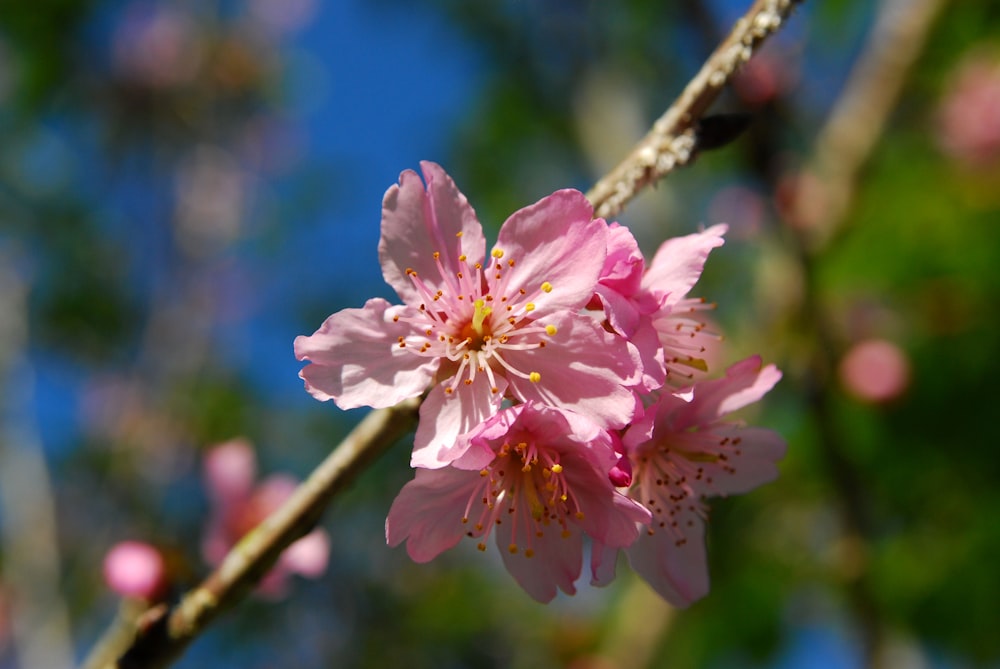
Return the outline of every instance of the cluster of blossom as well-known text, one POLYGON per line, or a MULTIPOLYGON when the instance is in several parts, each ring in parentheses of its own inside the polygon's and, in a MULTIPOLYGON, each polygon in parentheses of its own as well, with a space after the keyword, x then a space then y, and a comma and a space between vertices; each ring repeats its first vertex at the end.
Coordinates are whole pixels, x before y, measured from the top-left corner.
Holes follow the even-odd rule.
POLYGON ((720 338, 707 332, 697 313, 710 305, 688 296, 712 248, 722 245, 723 225, 663 243, 648 268, 628 228, 593 217, 593 209, 581 192, 564 189, 512 214, 500 229, 497 244, 487 255, 483 231, 471 206, 439 165, 422 162, 423 181, 414 171, 406 171, 384 197, 379 252, 384 278, 404 302, 395 306, 380 297, 331 315, 313 335, 297 337, 295 347, 306 389, 319 400, 333 400, 340 408, 385 407, 424 393, 411 463, 417 470, 391 506, 386 523, 387 542, 394 546, 404 542, 411 559, 425 563, 469 536, 483 551, 492 533, 508 570, 531 597, 546 603, 560 590, 572 595, 584 561, 584 535, 589 536, 592 584, 611 581, 619 549, 626 551, 634 569, 670 602, 683 607, 706 594, 709 586, 704 540, 705 497, 743 492, 774 478, 786 445, 776 433, 725 421, 728 414, 761 398, 780 379, 780 372, 754 356, 730 367, 722 378, 709 379, 707 357, 720 338))
MULTIPOLYGON (((203 477, 209 505, 201 547, 204 559, 210 564, 218 566, 234 545, 290 497, 299 483, 288 474, 274 474, 258 482, 256 458, 252 444, 245 439, 237 438, 212 446, 206 453, 203 463, 203 477)), ((129 540, 118 543, 107 552, 104 562, 104 577, 109 588, 122 596, 154 602, 167 598, 173 585, 166 558, 157 547, 147 543, 129 540)), ((314 579, 325 571, 329 554, 329 536, 322 528, 317 528, 292 544, 263 578, 255 592, 263 597, 276 600, 286 594, 290 575, 295 574, 314 579)))

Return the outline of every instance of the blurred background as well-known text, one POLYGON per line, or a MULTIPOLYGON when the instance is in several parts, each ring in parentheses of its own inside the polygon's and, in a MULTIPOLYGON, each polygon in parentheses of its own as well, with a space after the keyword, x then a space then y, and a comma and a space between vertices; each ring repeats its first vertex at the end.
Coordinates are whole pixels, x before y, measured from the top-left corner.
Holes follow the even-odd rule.
MULTIPOLYGON (((210 570, 208 544, 223 493, 205 465, 210 447, 238 437, 254 447, 242 483, 276 473, 304 478, 363 414, 312 401, 302 388, 291 340, 314 331, 328 314, 378 295, 392 298, 376 263, 381 196, 403 170, 434 159, 453 176, 492 235, 509 213, 561 187, 588 188, 619 160, 673 99, 749 3, 732 0, 677 2, 362 0, 43 0, 0 7, 0 668, 56 668, 80 662, 115 617, 120 601, 102 575, 107 551, 127 540, 149 543, 163 559, 162 597, 190 587, 210 570)), ((784 369, 786 377, 747 420, 779 430, 790 442, 780 479, 746 496, 715 501, 708 535, 713 592, 686 611, 672 611, 621 564, 617 583, 540 606, 518 589, 494 556, 464 545, 423 566, 384 546, 383 517, 409 473, 407 443, 399 443, 332 505, 322 524, 330 541, 326 571, 255 595, 215 623, 176 667, 776 667, 1000 667, 1000 461, 990 416, 1000 397, 1000 8, 988 0, 954 2, 833 0, 805 3, 724 93, 712 111, 751 114, 749 131, 636 198, 617 219, 632 228, 649 258, 664 239, 722 221, 731 225, 726 245, 712 254, 696 293, 713 301, 731 362, 755 352, 784 369)))

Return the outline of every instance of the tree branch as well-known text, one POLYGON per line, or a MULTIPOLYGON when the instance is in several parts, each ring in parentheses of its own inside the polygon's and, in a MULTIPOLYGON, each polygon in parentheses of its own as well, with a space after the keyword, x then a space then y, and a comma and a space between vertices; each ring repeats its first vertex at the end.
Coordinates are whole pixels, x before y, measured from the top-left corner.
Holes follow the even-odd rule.
POLYGON ((109 655, 89 658, 84 667, 96 669, 102 667, 121 669, 166 667, 180 655, 191 641, 222 611, 240 601, 272 567, 284 549, 309 532, 319 519, 330 500, 394 442, 416 426, 420 398, 412 398, 394 407, 370 412, 296 490, 291 498, 238 543, 215 570, 197 587, 188 593, 172 608, 153 609, 145 613, 137 635, 124 653, 122 648, 105 650, 109 655))
POLYGON ((737 21, 729 35, 716 49, 677 99, 655 123, 652 128, 620 164, 598 182, 587 194, 597 217, 612 218, 640 191, 690 161, 696 150, 695 125, 718 96, 725 84, 750 58, 763 41, 780 27, 799 0, 756 0, 745 15, 737 21))
MULTIPOLYGON (((116 669, 167 667, 222 610, 237 603, 267 572, 285 548, 312 529, 333 496, 397 439, 416 426, 419 397, 392 408, 374 411, 365 418, 297 490, 293 497, 236 545, 218 568, 173 608, 161 607, 145 612, 127 649, 115 644, 101 644, 83 666, 87 669, 116 669)), ((612 217, 638 192, 690 160, 695 146, 693 126, 708 108, 723 86, 768 35, 778 29, 798 0, 756 0, 676 101, 622 163, 594 186, 587 196, 595 208, 595 217, 612 217)))

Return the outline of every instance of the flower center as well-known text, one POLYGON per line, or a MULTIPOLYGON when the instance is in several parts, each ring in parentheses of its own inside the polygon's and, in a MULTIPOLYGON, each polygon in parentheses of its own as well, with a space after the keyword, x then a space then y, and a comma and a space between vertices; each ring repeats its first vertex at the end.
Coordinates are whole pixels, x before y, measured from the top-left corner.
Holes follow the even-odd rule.
POLYGON ((445 268, 438 251, 433 254, 438 275, 433 282, 439 287, 433 290, 412 268, 406 271, 420 297, 417 316, 402 318, 416 326, 416 333, 398 340, 398 346, 417 355, 444 358, 452 364, 442 366, 442 372, 452 379, 445 387, 446 394, 452 394, 460 383, 471 385, 479 373, 485 374, 494 393, 499 392, 495 376, 515 376, 537 383, 542 380, 539 371, 522 369, 508 358, 508 353, 543 348, 558 331, 554 325, 544 325, 537 320, 535 299, 553 290, 552 284, 546 280, 533 290, 511 287, 511 276, 517 265, 515 258, 506 258, 503 249, 494 248, 489 263, 470 263, 465 255, 459 252, 454 273, 445 268))
POLYGON ((533 557, 535 540, 542 538, 555 524, 564 538, 570 536, 569 522, 583 520, 584 515, 570 486, 558 454, 549 449, 539 448, 531 441, 521 441, 515 444, 505 442, 497 452, 497 457, 479 473, 483 481, 472 494, 462 520, 463 524, 470 523, 470 515, 476 515, 473 527, 466 534, 470 537, 480 537, 479 550, 486 550, 485 542, 492 528, 507 522, 512 524, 511 533, 513 540, 508 549, 512 554, 523 550, 525 557, 533 557), (479 515, 473 513, 478 505, 479 515))
POLYGON ((685 544, 682 521, 689 525, 694 521, 681 519, 689 512, 706 519, 707 512, 702 500, 703 495, 713 493, 713 470, 736 474, 730 458, 741 455, 740 438, 719 438, 707 431, 701 432, 694 431, 681 434, 671 434, 669 439, 653 445, 639 460, 639 475, 637 479, 638 499, 648 507, 655 517, 648 531, 651 535, 658 530, 670 532, 678 546, 685 544), (706 465, 712 465, 711 470, 706 470, 706 465))

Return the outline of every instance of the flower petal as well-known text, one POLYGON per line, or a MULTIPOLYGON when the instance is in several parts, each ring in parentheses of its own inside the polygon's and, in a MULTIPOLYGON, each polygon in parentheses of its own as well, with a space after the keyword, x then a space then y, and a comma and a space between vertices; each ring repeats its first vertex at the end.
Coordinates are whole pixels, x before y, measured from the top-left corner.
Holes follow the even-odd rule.
POLYGON ((375 298, 368 301, 362 309, 345 309, 330 316, 312 336, 298 336, 293 343, 297 359, 312 362, 299 372, 308 392, 321 401, 333 399, 340 408, 345 409, 367 406, 378 408, 388 407, 424 391, 440 364, 438 359, 417 355, 398 346, 398 338, 411 334, 412 327, 401 317, 396 323, 394 316, 407 314, 408 307, 393 306, 383 299, 375 298))
POLYGON ((675 303, 684 297, 699 279, 708 256, 712 249, 723 245, 724 241, 722 237, 729 227, 724 224, 717 224, 700 233, 669 239, 661 245, 642 280, 642 288, 665 299, 667 304, 675 303))
POLYGON ((487 375, 479 373, 471 384, 459 383, 451 395, 446 394, 445 389, 452 383, 450 378, 433 388, 420 407, 420 418, 415 437, 414 450, 411 457, 411 466, 434 469, 446 466, 462 456, 470 447, 468 440, 459 440, 460 436, 470 431, 499 410, 507 385, 502 377, 495 377, 498 392, 493 393, 487 375))
POLYGON ((782 377, 781 372, 773 365, 761 368, 762 362, 760 356, 752 356, 727 367, 725 378, 702 381, 694 386, 694 400, 678 411, 674 419, 675 427, 680 428, 696 425, 707 425, 762 398, 782 377))
POLYGON ((507 377, 514 395, 524 401, 533 400, 541 404, 563 408, 589 417, 603 427, 621 428, 631 420, 637 408, 637 397, 627 386, 633 386, 639 381, 640 365, 636 352, 630 349, 624 339, 605 331, 589 317, 565 312, 557 319, 551 319, 551 323, 557 325, 557 333, 547 347, 520 351, 504 351, 504 357, 516 369, 540 373, 540 381, 535 383, 512 374, 507 377))
POLYGON ((677 514, 678 528, 682 530, 683 540, 678 540, 671 532, 657 527, 653 533, 643 532, 632 546, 626 549, 633 569, 670 603, 681 608, 685 608, 708 593, 710 587, 704 538, 704 520, 692 511, 687 510, 677 514))
POLYGON ((504 522, 495 528, 496 542, 505 566, 521 587, 535 600, 544 603, 551 601, 557 593, 557 588, 570 595, 576 592, 574 584, 582 571, 582 533, 574 527, 565 535, 554 525, 544 531, 541 536, 533 535, 529 539, 516 536, 512 533, 514 523, 504 522), (525 552, 525 546, 531 546, 534 553, 530 558, 525 552), (509 549, 512 544, 518 545, 518 552, 512 553, 509 549))
POLYGON ((504 259, 513 260, 516 264, 510 276, 508 295, 523 288, 535 303, 539 314, 547 310, 566 308, 576 309, 585 305, 592 296, 606 257, 607 224, 601 219, 592 219, 592 206, 579 191, 567 189, 558 191, 512 214, 501 227, 496 248, 502 250, 504 259), (546 282, 552 286, 551 292, 539 292, 546 282))
POLYGON ((464 254, 470 263, 482 262, 485 251, 485 241, 482 230, 474 211, 452 180, 438 164, 422 161, 421 166, 427 189, 412 169, 402 173, 398 184, 388 188, 383 200, 379 256, 385 280, 407 304, 417 305, 422 300, 405 270, 413 269, 432 291, 437 290, 444 281, 433 255, 436 251, 448 277, 453 277, 459 269, 459 256, 464 254))
POLYGON ((779 474, 776 463, 784 457, 787 446, 783 438, 776 432, 763 428, 729 425, 718 427, 712 430, 712 434, 720 438, 729 437, 730 441, 738 439, 739 447, 735 452, 728 453, 725 469, 717 463, 703 463, 706 475, 712 482, 705 492, 720 495, 741 494, 776 479, 779 474))
POLYGON ((386 522, 386 537, 388 545, 397 546, 405 540, 408 554, 414 561, 421 563, 427 562, 459 542, 468 528, 461 521, 469 499, 481 482, 478 472, 447 468, 437 470, 417 469, 413 480, 405 484, 391 506, 386 522))

